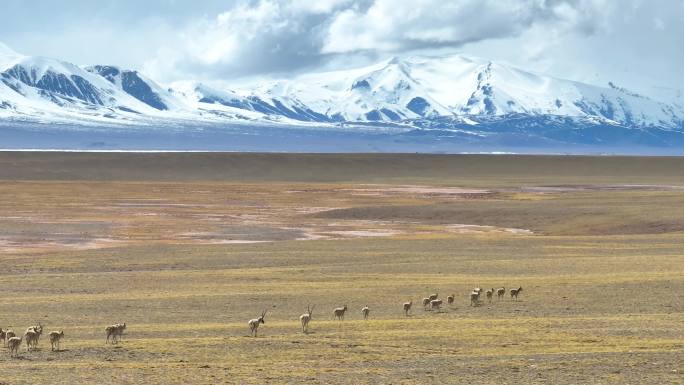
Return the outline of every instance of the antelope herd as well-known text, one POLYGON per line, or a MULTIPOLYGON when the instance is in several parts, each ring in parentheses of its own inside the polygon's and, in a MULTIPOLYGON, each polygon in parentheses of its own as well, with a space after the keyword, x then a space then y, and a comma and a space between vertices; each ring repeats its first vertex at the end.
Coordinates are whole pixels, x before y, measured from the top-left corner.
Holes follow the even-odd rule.
MULTIPOLYGON (((14 357, 18 354, 21 343, 25 341, 28 352, 36 349, 43 330, 42 323, 28 327, 22 337, 18 337, 12 329, 4 330, 0 327, 0 339, 9 350, 10 356, 14 357)), ((118 323, 105 327, 106 339, 104 344, 118 344, 122 339, 127 323, 118 323)), ((434 293, 422 299, 424 310, 435 310, 439 312, 443 303, 438 294, 434 293)), ((52 351, 60 351, 60 342, 64 337, 64 330, 48 332, 52 351)), ((259 317, 249 320, 250 336, 257 336, 259 325, 264 324, 267 310, 264 310, 259 317)), ((308 305, 306 312, 299 317, 303 333, 308 333, 309 324, 312 319, 313 310, 315 306, 308 305)), ((503 300, 506 290, 504 286, 497 289, 492 288, 485 291, 486 300, 491 303, 495 292, 498 300, 503 300)), ((479 306, 483 303, 480 298, 483 288, 477 287, 470 292, 470 306, 479 306)), ((332 317, 342 322, 348 309, 345 304, 344 306, 333 309, 332 317)), ((517 301, 519 295, 523 290, 522 286, 509 291, 511 300, 517 301)), ((413 300, 403 303, 403 313, 408 317, 412 307, 413 300)), ((360 309, 364 320, 368 320, 371 308, 367 305, 360 309)), ((453 306, 456 297, 454 293, 446 297, 448 306, 453 306)))
MULTIPOLYGON (((4 330, 0 328, 0 337, 3 341, 5 346, 10 349, 10 354, 13 355, 17 353, 22 340, 26 340, 27 351, 36 350, 41 334, 42 336, 43 329, 42 325, 28 327, 23 337, 17 337, 13 330, 4 330)), ((48 334, 51 344, 52 351, 59 351, 60 341, 64 336, 64 331, 53 331, 48 334)))
MULTIPOLYGON (((424 310, 435 310, 439 312, 444 301, 440 299, 437 292, 422 299, 424 310)), ((309 323, 312 319, 312 314, 314 306, 307 305, 307 311, 299 316, 303 334, 308 332, 309 323)), ((497 289, 492 288, 485 291, 485 295, 488 302, 491 303, 495 292, 499 301, 504 298, 506 288, 502 287, 497 289)), ((480 306, 482 302, 480 295, 484 289, 477 287, 472 290, 470 294, 470 306, 480 306)), ((251 335, 256 336, 259 325, 264 323, 264 317, 267 311, 263 311, 260 317, 253 319, 248 322, 251 331, 251 335)), ((349 306, 345 305, 333 309, 332 318, 343 321, 349 306)), ((405 316, 409 316, 412 307, 413 301, 411 300, 402 304, 405 316)), ((510 294, 511 300, 517 300, 519 294, 523 291, 522 287, 510 290, 510 294)), ((367 305, 361 308, 361 313, 364 320, 368 320, 370 313, 370 307, 367 305)), ((452 294, 446 297, 448 306, 454 306, 456 295, 452 294)))

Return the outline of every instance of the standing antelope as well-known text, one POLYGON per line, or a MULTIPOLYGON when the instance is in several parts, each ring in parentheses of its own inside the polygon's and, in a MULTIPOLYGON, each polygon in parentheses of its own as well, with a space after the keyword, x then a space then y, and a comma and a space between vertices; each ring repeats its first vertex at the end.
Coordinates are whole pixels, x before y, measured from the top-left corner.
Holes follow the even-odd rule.
POLYGON ((308 332, 308 325, 311 319, 312 319, 312 315, 313 307, 310 307, 310 305, 307 305, 307 312, 305 313, 300 316, 300 320, 302 327, 303 334, 308 332))
POLYGON ((109 343, 110 339, 112 344, 117 344, 122 338, 123 333, 126 328, 126 323, 120 323, 112 325, 105 327, 106 337, 106 344, 109 343))
POLYGON ((24 336, 27 347, 27 351, 30 351, 35 348, 36 342, 37 344, 38 334, 34 329, 30 328, 25 332, 24 336))
POLYGON ((13 330, 9 329, 5 331, 5 340, 4 342, 5 346, 8 346, 8 342, 10 338, 15 337, 16 337, 16 333, 13 330))
POLYGON ((524 289, 521 287, 517 288, 519 289, 511 289, 510 291, 510 295, 511 299, 515 298, 516 302, 517 301, 519 293, 524 289))
POLYGON ((499 300, 503 298, 505 294, 505 287, 501 287, 496 290, 497 295, 497 299, 499 300))
POLYGON ((261 316, 255 319, 248 320, 248 324, 250 328, 250 335, 252 335, 257 338, 257 331, 260 324, 265 324, 264 318, 267 311, 268 310, 264 310, 261 315, 261 316))
POLYGON ((430 302, 431 309, 439 311, 441 306, 443 302, 441 299, 435 299, 430 302))
POLYGON ((367 320, 369 315, 370 310, 368 306, 366 304, 361 310, 361 312, 363 316, 364 320, 367 320))
POLYGON ((114 325, 110 325, 105 328, 106 338, 106 343, 107 345, 110 341, 110 337, 112 340, 112 344, 116 344, 116 326, 114 325))
POLYGON ((470 305, 473 306, 478 306, 479 304, 479 300, 480 292, 478 291, 472 291, 470 294, 470 305))
POLYGON ((486 297, 488 301, 489 302, 491 303, 494 291, 493 287, 492 289, 486 291, 486 297))
POLYGON ((406 317, 407 316, 410 311, 412 306, 412 300, 410 300, 410 301, 403 304, 403 309, 406 317))
POLYGON ((336 318, 340 320, 344 320, 344 316, 346 311, 347 311, 347 305, 342 306, 344 307, 339 307, 334 309, 333 314, 333 318, 336 318))
POLYGON ((447 297, 447 301, 448 305, 452 306, 455 300, 455 294, 452 294, 447 297))
POLYGON ((426 297, 422 299, 422 304, 424 308, 424 310, 427 310, 427 306, 429 306, 431 299, 426 297))
POLYGON ((0 329, 0 338, 3 342, 4 346, 6 343, 6 331, 1 328, 0 329))
POLYGON ((38 342, 43 330, 42 324, 41 326, 40 322, 38 326, 32 326, 28 327, 24 335, 28 351, 35 350, 37 347, 38 342))
POLYGON ((50 340, 51 346, 51 350, 54 351, 56 346, 56 351, 60 351, 60 342, 63 337, 64 337, 64 333, 62 329, 61 331, 53 331, 48 334, 50 340))
POLYGON ((125 323, 116 324, 116 335, 118 336, 118 340, 121 341, 122 341, 124 330, 125 332, 126 327, 126 323, 124 322, 125 323))
POLYGON ((7 340, 7 343, 10 350, 10 354, 13 358, 17 354, 22 341, 22 337, 12 337, 7 340))

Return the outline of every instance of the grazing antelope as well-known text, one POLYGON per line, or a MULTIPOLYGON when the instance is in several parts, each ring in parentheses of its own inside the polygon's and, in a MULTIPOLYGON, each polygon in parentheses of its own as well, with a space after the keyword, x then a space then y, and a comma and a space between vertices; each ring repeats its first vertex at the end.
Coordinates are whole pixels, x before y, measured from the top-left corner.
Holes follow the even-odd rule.
POLYGON ((519 293, 524 289, 521 287, 517 288, 519 289, 511 289, 510 291, 510 295, 511 299, 515 298, 516 302, 517 301, 519 293))
POLYGON ((438 299, 438 293, 434 293, 436 294, 431 294, 429 297, 430 301, 437 299, 438 299))
POLYGON ((10 350, 10 354, 13 358, 17 354, 22 341, 22 337, 12 337, 7 340, 7 343, 10 350))
POLYGON ((361 312, 363 316, 364 320, 367 320, 369 315, 370 310, 368 306, 366 304, 361 310, 361 312))
POLYGON ((478 306, 479 304, 479 300, 480 292, 478 291, 472 291, 470 294, 470 305, 473 306, 478 306))
POLYGON ((302 327, 303 334, 308 332, 308 325, 311 319, 312 319, 312 315, 313 307, 310 307, 310 305, 307 305, 307 312, 305 313, 300 316, 300 320, 302 327))
POLYGON ((455 300, 455 294, 452 294, 447 297, 447 302, 449 306, 453 305, 453 304, 455 300))
POLYGON ((51 346, 51 350, 54 351, 56 347, 56 351, 60 351, 60 342, 63 337, 64 337, 64 333, 62 329, 61 331, 53 331, 48 334, 50 340, 51 346))
POLYGON ((410 300, 410 301, 403 304, 403 309, 406 317, 407 316, 410 311, 412 306, 412 300, 410 300))
POLYGON ((266 314, 267 310, 264 310, 261 315, 260 317, 254 319, 248 320, 248 324, 250 328, 250 335, 254 334, 252 335, 257 338, 257 333, 259 325, 261 324, 265 324, 264 318, 266 314))
POLYGON ((427 307, 430 305, 431 299, 426 297, 422 299, 422 304, 424 308, 424 310, 427 310, 427 307))
POLYGON ((431 309, 439 311, 441 306, 443 302, 441 299, 435 299, 430 302, 430 305, 431 309))
POLYGON ((486 297, 488 301, 489 302, 491 303, 494 291, 493 287, 492 289, 486 291, 486 297))
POLYGON ((505 293, 505 287, 501 287, 496 290, 497 294, 498 301, 504 297, 505 293))
POLYGON ((344 320, 344 316, 346 311, 347 311, 347 305, 342 306, 344 307, 339 307, 334 309, 333 314, 333 318, 336 318, 340 320, 344 320))

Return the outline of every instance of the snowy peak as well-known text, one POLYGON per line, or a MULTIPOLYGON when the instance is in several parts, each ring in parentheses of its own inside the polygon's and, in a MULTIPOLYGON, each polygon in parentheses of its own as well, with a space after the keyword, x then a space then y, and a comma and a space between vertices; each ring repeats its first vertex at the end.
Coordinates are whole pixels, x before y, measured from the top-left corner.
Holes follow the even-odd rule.
POLYGON ((34 93, 56 104, 61 105, 72 102, 79 102, 102 106, 114 104, 111 89, 98 78, 94 78, 87 72, 72 64, 52 59, 40 57, 24 57, 15 64, 0 73, 0 79, 4 84, 23 96, 29 97, 34 93))
POLYGON ((352 116, 340 110, 340 114, 352 120, 396 121, 405 119, 443 115, 450 115, 451 113, 432 98, 418 81, 412 78, 410 74, 410 64, 396 57, 388 61, 384 67, 361 77, 355 81, 351 86, 349 94, 344 97, 346 105, 353 104, 366 110, 361 116, 352 116))
POLYGON ((452 130, 478 137, 487 137, 493 132, 509 132, 553 136, 552 140, 599 141, 615 140, 614 132, 628 132, 634 140, 651 140, 684 131, 684 104, 680 90, 660 90, 657 99, 635 93, 612 83, 602 87, 551 77, 488 60, 457 55, 395 57, 366 67, 301 75, 290 79, 272 80, 229 89, 198 82, 178 82, 164 88, 138 71, 107 65, 96 65, 84 68, 56 59, 23 56, 0 44, 0 118, 4 121, 76 122, 82 124, 146 125, 183 127, 196 124, 224 125, 239 122, 250 124, 257 123, 303 125, 326 129, 337 126, 366 127, 409 130, 452 130), (589 133, 577 134, 585 128, 589 133))
POLYGON ((120 89, 138 100, 155 109, 162 111, 171 109, 175 104, 166 90, 162 89, 162 87, 133 70, 123 70, 114 66, 97 65, 95 66, 87 67, 86 70, 102 77, 120 89))

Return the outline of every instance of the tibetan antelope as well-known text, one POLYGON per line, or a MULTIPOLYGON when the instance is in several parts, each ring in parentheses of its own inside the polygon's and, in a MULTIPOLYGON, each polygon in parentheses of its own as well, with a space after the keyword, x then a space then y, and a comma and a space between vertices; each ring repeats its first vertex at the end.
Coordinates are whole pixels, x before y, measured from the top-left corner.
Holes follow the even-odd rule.
POLYGON ((493 287, 492 289, 486 291, 486 297, 488 301, 489 302, 491 303, 494 291, 493 287))
POLYGON ((412 300, 410 300, 410 301, 403 304, 403 309, 406 317, 409 313, 411 309, 412 305, 412 300))
POLYGON ((424 310, 427 310, 427 308, 430 304, 431 299, 426 297, 422 299, 422 304, 424 308, 424 310))
POLYGON ((61 331, 53 331, 48 334, 50 340, 51 346, 51 350, 54 351, 60 351, 60 342, 63 337, 64 337, 64 333, 63 330, 59 330, 61 331))
POLYGON ((0 338, 3 342, 3 345, 7 344, 6 343, 6 330, 3 330, 1 327, 0 330, 0 338))
POLYGON ((511 289, 510 292, 510 296, 512 300, 514 297, 517 301, 519 293, 524 289, 521 287, 520 287, 516 289, 511 289))
POLYGON ((117 326, 116 333, 118 337, 118 340, 121 341, 123 337, 123 334, 126 328, 126 322, 115 325, 117 326))
POLYGON ((5 336, 4 345, 7 346, 8 346, 8 342, 10 338, 15 337, 16 337, 16 333, 13 330, 9 329, 5 331, 5 336))
POLYGON ((106 338, 106 344, 110 343, 110 337, 111 339, 111 343, 114 344, 116 343, 116 326, 114 325, 110 325, 105 328, 106 338))
POLYGON ((435 294, 431 294, 428 298, 430 299, 430 301, 438 299, 438 293, 433 293, 435 294))
POLYGON ((303 314, 300 316, 300 320, 302 327, 303 334, 308 332, 308 325, 310 321, 312 318, 312 313, 314 307, 312 307, 309 305, 307 305, 307 312, 303 314))
POLYGON ((430 306, 432 310, 435 310, 439 311, 441 306, 443 302, 441 299, 435 299, 430 302, 430 306))
POLYGON ((7 340, 7 343, 10 350, 10 355, 13 357, 17 355, 22 341, 22 337, 12 337, 7 340))
POLYGON ((105 328, 106 336, 106 344, 110 342, 110 338, 112 344, 117 344, 122 338, 123 333, 126 328, 126 323, 120 323, 118 324, 110 325, 105 328))
POLYGON ((342 306, 344 307, 339 307, 334 309, 333 314, 333 318, 337 318, 339 320, 344 320, 344 316, 346 311, 347 311, 347 305, 342 306))
POLYGON ((470 294, 470 305, 473 306, 478 306, 480 301, 479 299, 480 293, 479 291, 472 291, 470 294))
POLYGON ((499 300, 503 298, 505 294, 505 287, 501 287, 496 290, 497 295, 497 299, 499 300))
POLYGON ((248 324, 250 328, 250 336, 252 335, 257 338, 257 333, 259 325, 261 324, 265 324, 264 318, 266 314, 267 310, 264 310, 261 315, 260 317, 254 319, 248 320, 248 324))
POLYGON ((447 297, 447 302, 449 306, 453 305, 453 304, 455 300, 455 294, 452 294, 447 297))
POLYGON ((42 334, 43 328, 40 322, 38 326, 32 326, 28 327, 24 335, 28 351, 35 350, 37 347, 39 339, 42 334))
POLYGON ((27 351, 30 351, 35 348, 36 342, 37 344, 38 334, 34 329, 30 328, 25 332, 24 337, 27 347, 27 351))
POLYGON ((364 320, 367 320, 369 315, 370 310, 368 306, 366 304, 361 310, 361 312, 363 316, 364 320))

